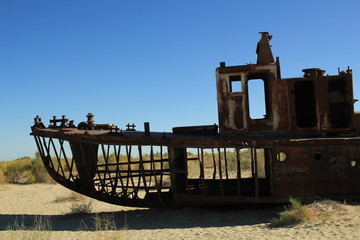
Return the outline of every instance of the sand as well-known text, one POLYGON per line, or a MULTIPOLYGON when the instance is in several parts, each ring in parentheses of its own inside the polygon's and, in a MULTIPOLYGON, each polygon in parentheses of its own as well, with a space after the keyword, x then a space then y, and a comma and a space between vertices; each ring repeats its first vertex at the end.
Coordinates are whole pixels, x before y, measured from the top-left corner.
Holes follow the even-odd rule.
POLYGON ((72 196, 71 191, 59 185, 40 184, 24 185, 0 185, 0 239, 158 239, 194 239, 198 240, 205 239, 333 239, 360 239, 360 205, 342 204, 331 201, 322 201, 309 205, 313 210, 322 213, 322 217, 307 223, 289 227, 273 228, 269 226, 269 220, 277 215, 283 209, 278 207, 263 209, 238 209, 232 210, 192 208, 172 209, 157 209, 135 208, 113 205, 87 198, 79 199, 80 203, 91 203, 91 213, 83 215, 69 215, 75 200, 61 200, 61 198, 72 196), (14 226, 14 222, 23 223, 27 227, 34 227, 34 219, 41 217, 51 221, 52 231, 39 232, 35 231, 7 231, 7 227, 14 226), (94 231, 94 221, 96 216, 102 218, 115 219, 117 231, 94 231))

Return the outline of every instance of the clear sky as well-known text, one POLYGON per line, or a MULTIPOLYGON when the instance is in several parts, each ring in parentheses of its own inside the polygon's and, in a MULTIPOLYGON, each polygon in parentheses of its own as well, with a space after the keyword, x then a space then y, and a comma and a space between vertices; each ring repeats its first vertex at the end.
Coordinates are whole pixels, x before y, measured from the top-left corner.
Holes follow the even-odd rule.
MULTIPOLYGON (((360 98, 360 49, 359 44, 360 0, 336 0, 298 1, 280 0, 268 1, 158 0, 124 1, 116 0, 52 0, 0 0, 0 160, 10 160, 25 156, 34 156, 36 151, 34 140, 29 135, 34 116, 40 115, 47 126, 51 117, 64 115, 78 123, 86 120, 86 113, 93 112, 96 123, 113 123, 124 129, 127 123, 135 123, 139 130, 143 130, 143 122, 148 121, 152 131, 171 131, 171 127, 218 123, 215 81, 215 69, 222 60, 228 65, 239 65, 256 62, 256 45, 261 36, 257 32, 267 31, 274 36, 271 42, 274 56, 280 56, 282 77, 302 77, 301 69, 317 67, 327 70, 327 74, 336 74, 338 67, 345 70, 349 65, 353 70, 355 98, 360 98)), ((356 111, 360 111, 359 101, 355 106, 356 111)))

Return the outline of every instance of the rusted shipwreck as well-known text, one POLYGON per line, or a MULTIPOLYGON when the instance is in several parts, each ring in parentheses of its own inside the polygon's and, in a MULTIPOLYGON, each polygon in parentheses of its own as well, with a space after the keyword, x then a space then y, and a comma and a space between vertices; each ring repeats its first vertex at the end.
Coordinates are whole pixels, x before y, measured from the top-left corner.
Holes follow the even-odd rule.
POLYGON ((324 75, 325 71, 317 68, 303 69, 304 77, 281 79, 279 57, 274 60, 269 43, 271 36, 263 31, 257 46, 257 63, 237 66, 227 66, 222 62, 216 70, 216 77, 219 124, 199 126, 175 127, 172 132, 151 132, 149 123, 144 123, 144 131, 136 131, 135 126, 130 124, 123 130, 112 124, 95 124, 92 113, 87 115, 87 121, 76 125, 64 116, 58 120, 55 116, 46 128, 38 115, 31 129, 44 164, 49 173, 55 181, 72 190, 99 200, 120 205, 146 207, 177 206, 224 206, 254 203, 266 204, 287 202, 289 196, 296 197, 309 196, 351 198, 360 196, 360 113, 354 111, 352 72, 349 68, 332 76, 324 75), (251 112, 255 106, 250 105, 252 83, 262 95, 263 107, 263 115, 254 117, 251 112))

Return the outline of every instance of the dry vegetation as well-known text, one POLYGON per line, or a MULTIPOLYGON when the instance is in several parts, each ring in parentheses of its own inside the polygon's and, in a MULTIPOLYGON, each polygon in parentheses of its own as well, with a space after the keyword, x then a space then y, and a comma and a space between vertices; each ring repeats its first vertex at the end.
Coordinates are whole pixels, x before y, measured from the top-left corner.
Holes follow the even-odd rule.
POLYGON ((25 225, 23 216, 20 220, 16 218, 13 224, 8 225, 6 230, 12 231, 21 230, 41 231, 50 231, 52 230, 52 226, 51 217, 49 216, 37 216, 34 218, 34 222, 32 226, 29 226, 25 225))
POLYGON ((82 202, 76 201, 72 202, 72 203, 69 214, 72 215, 81 215, 79 216, 86 214, 91 213, 92 205, 92 201, 90 200, 86 201, 80 201, 82 202))
POLYGON ((333 218, 347 215, 348 213, 345 207, 347 205, 335 201, 329 200, 316 201, 312 203, 307 205, 303 205, 299 200, 293 198, 289 198, 290 205, 284 207, 284 211, 280 212, 278 217, 270 220, 270 227, 279 227, 290 226, 304 223, 308 223, 312 221, 316 221, 322 224, 329 222, 333 218))
POLYGON ((302 205, 301 201, 292 198, 289 199, 290 203, 290 206, 285 206, 283 211, 279 213, 279 217, 278 218, 274 218, 270 220, 270 225, 274 227, 279 227, 293 225, 306 222, 311 220, 315 218, 315 212, 310 208, 306 206, 302 205))
MULTIPOLYGON (((92 206, 93 200, 90 200, 84 196, 76 193, 70 193, 69 195, 56 197, 52 204, 61 204, 65 202, 71 202, 68 213, 63 216, 66 218, 80 218, 79 226, 76 231, 83 232, 105 232, 111 231, 104 237, 101 236, 96 239, 124 239, 122 230, 127 230, 126 225, 122 228, 117 228, 117 224, 115 220, 114 213, 110 214, 106 214, 92 213, 92 206), (87 223, 83 220, 91 217, 91 221, 87 223)), ((53 228, 51 216, 47 215, 36 215, 34 218, 33 224, 26 224, 25 216, 15 218, 13 222, 7 225, 5 234, 1 235, 1 239, 29 239, 33 240, 44 239, 52 239, 53 232, 53 228)), ((76 238, 74 239, 82 239, 82 237, 76 238)))
POLYGON ((78 201, 85 200, 86 198, 85 196, 74 192, 72 192, 72 193, 66 196, 57 196, 54 202, 57 203, 73 201, 78 201))
POLYGON ((48 173, 43 165, 40 155, 37 152, 35 158, 28 157, 24 157, 11 161, 4 161, 0 162, 0 183, 19 183, 23 184, 36 183, 54 183, 54 182, 48 173))

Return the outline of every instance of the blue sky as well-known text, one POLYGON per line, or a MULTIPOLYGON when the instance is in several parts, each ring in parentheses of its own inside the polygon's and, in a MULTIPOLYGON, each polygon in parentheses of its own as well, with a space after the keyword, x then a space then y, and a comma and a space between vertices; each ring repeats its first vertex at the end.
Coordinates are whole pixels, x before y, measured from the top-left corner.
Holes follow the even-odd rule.
MULTIPOLYGON (((215 69, 222 60, 228 65, 240 65, 256 61, 256 44, 260 37, 259 31, 269 31, 273 36, 272 45, 273 54, 280 57, 282 77, 299 77, 303 68, 318 67, 327 70, 327 74, 336 74, 338 67, 345 70, 349 65, 353 70, 355 98, 359 98, 360 78, 359 46, 360 0, 279 1, 201 1, 189 0, 175 1, 165 0, 121 1, 110 0, 102 1, 88 0, 67 1, 31 0, 0 0, 0 113, 0 160, 10 160, 25 156, 34 156, 36 148, 33 138, 29 135, 34 116, 40 115, 45 123, 54 115, 64 115, 78 123, 85 120, 86 113, 93 112, 97 123, 113 123, 124 129, 127 123, 135 123, 141 131, 144 122, 149 120, 152 131, 171 131, 171 127, 180 126, 218 123, 215 82, 215 69)), ((354 108, 360 112, 360 103, 356 103, 354 108)))

